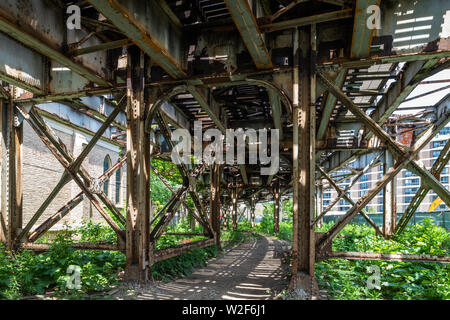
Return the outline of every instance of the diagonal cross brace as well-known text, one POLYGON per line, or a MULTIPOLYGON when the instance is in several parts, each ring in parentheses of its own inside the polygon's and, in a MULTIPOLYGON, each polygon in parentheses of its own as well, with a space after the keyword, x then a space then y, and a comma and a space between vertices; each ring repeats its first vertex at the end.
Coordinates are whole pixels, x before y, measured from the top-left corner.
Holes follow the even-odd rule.
MULTIPOLYGON (((383 155, 381 153, 373 159, 363 170, 355 176, 351 182, 342 193, 338 192, 338 196, 336 198, 316 219, 313 224, 314 225, 328 212, 332 209, 335 204, 348 192, 361 177, 363 175, 378 162, 379 158, 383 155)), ((347 179, 347 176, 344 177, 340 179, 343 180, 347 179)), ((341 182, 340 181, 340 180, 336 182, 337 183, 341 182)))
MULTIPOLYGON (((86 181, 90 181, 90 178, 81 165, 80 170, 76 173, 70 171, 70 165, 73 161, 73 156, 71 156, 66 147, 62 142, 57 140, 51 133, 51 129, 46 125, 41 117, 32 110, 28 114, 23 107, 19 106, 17 107, 27 121, 43 142, 65 169, 66 171, 77 184, 94 206, 118 235, 123 239, 124 235, 123 231, 115 222, 104 209, 85 184, 86 181)), ((21 238, 25 237, 26 233, 22 231, 21 238)))
MULTIPOLYGON (((355 203, 347 194, 343 189, 339 187, 329 175, 319 166, 317 166, 318 169, 325 177, 335 189, 338 193, 341 197, 342 196, 354 207, 355 203)), ((381 230, 368 215, 365 209, 363 209, 365 208, 361 209, 360 213, 372 227, 376 230, 377 234, 383 236, 383 234, 381 230)), ((312 224, 313 229, 315 224, 312 224)))
MULTIPOLYGON (((430 190, 431 188, 427 186, 422 185, 416 193, 413 199, 398 222, 395 231, 396 235, 400 234, 404 229, 415 212, 430 190)), ((450 160, 450 139, 441 151, 440 155, 436 160, 431 169, 431 174, 436 177, 439 177, 442 171, 450 160)))
MULTIPOLYGON (((203 220, 203 216, 198 216, 191 207, 188 206, 184 200, 182 204, 188 211, 190 215, 196 219, 208 233, 210 233, 209 226, 207 222, 203 220)), ((176 193, 176 192, 168 182, 157 169, 150 165, 151 170, 155 173, 167 188, 174 194, 176 193)))
MULTIPOLYGON (((418 154, 431 140, 449 121, 449 117, 448 112, 442 115, 441 121, 429 128, 408 152, 404 153, 389 170, 384 177, 376 183, 374 187, 369 192, 359 199, 351 209, 345 214, 343 218, 336 223, 329 231, 321 236, 316 243, 317 250, 320 251, 324 249, 328 243, 330 243, 335 236, 343 229, 345 225, 349 223, 357 213, 369 203, 380 191, 384 187, 403 169, 404 169, 416 158, 418 154)), ((430 174, 433 179, 437 182, 436 178, 430 174)), ((444 99, 444 102, 448 100, 450 96, 444 99)), ((450 108, 445 111, 450 112, 450 108)), ((423 169, 425 171, 429 173, 427 170, 423 169)))
MULTIPOLYGON (((383 130, 379 124, 378 124, 356 105, 354 104, 352 100, 348 97, 324 75, 321 71, 316 71, 319 78, 333 95, 334 95, 356 116, 383 142, 387 145, 390 150, 395 156, 398 159, 403 157, 407 154, 403 147, 394 140, 393 140, 391 136, 383 130)), ((450 192, 421 164, 413 159, 408 164, 408 169, 420 175, 428 186, 432 188, 449 207, 450 205, 450 192)), ((448 108, 444 108, 444 113, 438 116, 439 127, 443 127, 449 121, 450 105, 448 108)), ((450 97, 449 95, 440 101, 437 105, 449 105, 450 101, 450 97)))

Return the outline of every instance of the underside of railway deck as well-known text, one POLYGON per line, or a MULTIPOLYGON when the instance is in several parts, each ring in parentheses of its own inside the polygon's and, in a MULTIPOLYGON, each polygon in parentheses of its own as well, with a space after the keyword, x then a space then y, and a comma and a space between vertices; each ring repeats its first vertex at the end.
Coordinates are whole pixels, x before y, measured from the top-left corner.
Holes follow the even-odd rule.
POLYGON ((293 206, 292 287, 312 288, 315 261, 332 257, 355 259, 390 259, 449 262, 449 256, 407 255, 331 252, 332 239, 357 215, 362 215, 383 237, 390 238, 402 230, 427 192, 431 189, 450 207, 450 191, 439 182, 439 175, 449 158, 449 141, 431 170, 427 170, 416 155, 450 120, 450 96, 403 119, 393 118, 400 105, 422 81, 450 66, 450 23, 448 1, 368 0, 145 0, 5 0, 0 2, 0 99, 2 135, 2 198, 0 240, 13 250, 24 248, 43 250, 49 245, 35 242, 79 203, 81 197, 87 197, 117 234, 118 246, 82 242, 75 246, 80 249, 120 250, 127 255, 126 275, 129 279, 147 281, 152 264, 198 247, 220 244, 220 217, 229 206, 235 222, 238 202, 246 202, 253 216, 257 201, 275 200, 275 229, 279 223, 280 197, 293 197, 293 206), (28 123, 65 170, 58 184, 29 221, 22 221, 21 153, 23 122, 28 123), (151 164, 151 158, 171 161, 185 159, 189 150, 197 157, 189 162, 176 161, 183 182, 160 212, 153 212, 150 199, 150 171, 164 179, 151 164), (190 214, 202 227, 208 239, 162 250, 153 249, 180 206, 185 206, 190 214), (89 129, 93 137, 78 156, 73 155, 42 118, 43 112, 83 128, 79 115, 95 119, 98 125, 89 129), (83 166, 83 161, 99 139, 112 139, 124 146, 124 156, 100 177, 92 177, 83 166), (396 176, 404 168, 420 176, 423 184, 402 219, 397 221, 394 197, 396 176), (350 169, 345 178, 356 182, 366 169, 384 163, 385 175, 361 198, 352 200, 338 184, 340 178, 334 174, 342 168, 350 169), (327 188, 336 189, 338 196, 334 203, 343 198, 351 204, 351 209, 326 233, 315 232, 316 225, 330 209, 321 207, 320 193, 327 188), (121 166, 127 166, 127 212, 125 218, 99 187, 121 166), (81 190, 80 194, 38 227, 36 222, 57 194, 70 181, 74 181, 81 190), (382 189, 385 208, 383 226, 377 227, 364 208, 382 189), (176 130, 193 135, 182 155, 171 151, 180 147, 171 135, 176 130), (245 129, 244 148, 234 153, 235 136, 228 139, 228 133, 245 129), (406 125, 413 136, 408 146, 395 138, 406 125), (251 138, 253 133, 261 136, 264 131, 269 141, 267 146, 251 138), (191 208, 184 203, 188 194, 195 205, 191 208), (205 161, 205 155, 225 161, 205 161), (197 132, 202 140, 194 151, 197 132), (17 88, 25 90, 26 94, 16 95, 17 88), (224 155, 231 149, 231 157, 224 155))

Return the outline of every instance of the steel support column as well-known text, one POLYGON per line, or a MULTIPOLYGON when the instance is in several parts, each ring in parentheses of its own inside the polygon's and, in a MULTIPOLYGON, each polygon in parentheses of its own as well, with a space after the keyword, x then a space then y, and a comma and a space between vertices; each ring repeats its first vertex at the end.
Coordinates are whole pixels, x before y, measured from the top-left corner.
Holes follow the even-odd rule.
POLYGON ((251 197, 250 204, 250 217, 251 227, 254 228, 255 226, 255 205, 256 207, 255 198, 253 197, 251 197))
POLYGON ((273 192, 274 212, 274 224, 273 229, 274 233, 278 233, 279 232, 280 212, 280 196, 281 194, 280 189, 280 185, 277 183, 276 183, 273 188, 273 192))
POLYGON ((145 131, 144 73, 144 55, 142 51, 134 50, 130 50, 128 54, 127 89, 127 219, 126 242, 126 267, 125 272, 127 280, 138 280, 145 283, 149 278, 150 238, 150 189, 149 185, 150 147, 150 137, 145 131))
POLYGON ((237 206, 238 198, 238 191, 237 187, 236 187, 232 189, 232 226, 233 230, 236 230, 237 228, 237 210, 238 204, 237 206))
POLYGON ((214 164, 211 166, 210 177, 210 193, 211 191, 210 199, 210 222, 214 236, 215 242, 218 250, 221 251, 220 236, 220 209, 221 205, 220 200, 220 183, 221 171, 222 167, 218 164, 214 164))
POLYGON ((2 214, 1 218, 2 230, 0 233, 0 239, 6 240, 8 250, 13 250, 17 249, 17 236, 22 227, 22 196, 21 173, 21 152, 23 133, 23 124, 14 125, 15 117, 11 100, 0 100, 1 116, 1 120, 2 171, 1 210, 2 214))
MULTIPOLYGON (((383 233, 386 238, 391 237, 393 233, 395 228, 396 214, 396 198, 395 194, 396 186, 396 175, 385 187, 383 190, 383 233)), ((385 159, 383 167, 383 172, 385 176, 391 167, 392 168, 394 164, 392 153, 388 149, 385 152, 385 159)))
POLYGON ((315 33, 310 34, 310 30, 314 31, 313 26, 295 30, 294 39, 294 72, 299 74, 294 76, 294 101, 293 124, 293 244, 292 253, 293 257, 292 268, 293 277, 291 283, 291 288, 301 288, 310 293, 314 291, 315 235, 310 226, 314 213, 314 201, 315 141, 315 107, 311 102, 315 100, 312 94, 315 90, 315 78, 311 69, 312 62, 309 60, 315 55, 310 45, 315 43, 315 33), (298 68, 299 64, 303 67, 298 68))
POLYGON ((315 199, 316 203, 315 221, 317 221, 317 226, 320 228, 322 226, 323 222, 323 218, 318 218, 322 216, 323 208, 323 186, 324 185, 320 184, 316 187, 316 195, 315 199))

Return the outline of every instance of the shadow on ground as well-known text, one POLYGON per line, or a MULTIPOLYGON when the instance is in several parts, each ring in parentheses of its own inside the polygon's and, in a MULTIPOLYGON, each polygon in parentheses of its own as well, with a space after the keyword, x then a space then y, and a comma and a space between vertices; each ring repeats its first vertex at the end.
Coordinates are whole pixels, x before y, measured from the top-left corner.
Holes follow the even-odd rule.
POLYGON ((212 300, 272 299, 275 293, 287 288, 288 283, 286 269, 283 265, 282 260, 283 254, 289 249, 285 241, 277 240, 263 236, 257 239, 241 244, 209 261, 207 266, 198 269, 188 276, 168 283, 156 282, 146 287, 134 288, 134 294, 131 298, 143 300, 151 299, 212 300))

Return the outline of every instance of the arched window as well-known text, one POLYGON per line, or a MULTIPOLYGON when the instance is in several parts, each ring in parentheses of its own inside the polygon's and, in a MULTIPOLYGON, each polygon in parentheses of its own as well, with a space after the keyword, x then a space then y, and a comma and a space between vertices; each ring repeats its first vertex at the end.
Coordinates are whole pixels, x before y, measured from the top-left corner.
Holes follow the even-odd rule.
MULTIPOLYGON (((104 157, 104 164, 103 171, 106 172, 111 166, 111 161, 109 155, 106 155, 105 159, 104 157)), ((110 181, 109 179, 105 181, 103 186, 103 190, 106 196, 109 197, 109 185, 110 181)))
POLYGON ((119 168, 116 172, 115 183, 116 186, 115 191, 115 200, 116 204, 118 204, 120 203, 121 181, 121 171, 119 168))

